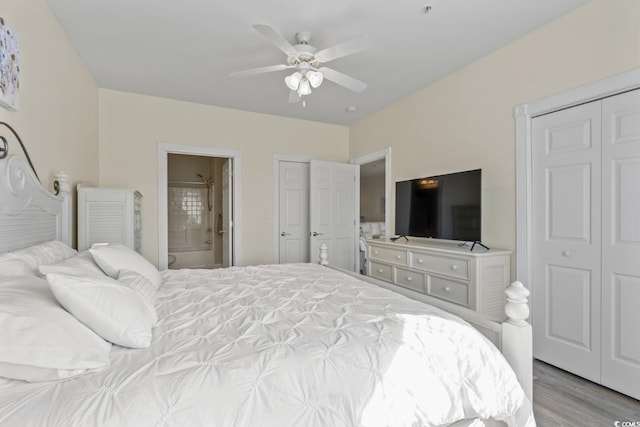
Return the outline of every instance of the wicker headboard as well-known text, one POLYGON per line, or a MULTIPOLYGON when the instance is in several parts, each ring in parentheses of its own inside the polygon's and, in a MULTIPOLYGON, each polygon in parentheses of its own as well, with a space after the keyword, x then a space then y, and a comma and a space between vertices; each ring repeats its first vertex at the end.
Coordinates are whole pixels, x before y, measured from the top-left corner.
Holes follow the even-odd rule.
POLYGON ((59 240, 71 246, 71 206, 70 187, 67 177, 62 173, 56 175, 57 185, 59 192, 58 196, 53 195, 41 185, 28 164, 26 158, 20 155, 14 154, 0 160, 0 253, 33 245, 53 240, 59 240))

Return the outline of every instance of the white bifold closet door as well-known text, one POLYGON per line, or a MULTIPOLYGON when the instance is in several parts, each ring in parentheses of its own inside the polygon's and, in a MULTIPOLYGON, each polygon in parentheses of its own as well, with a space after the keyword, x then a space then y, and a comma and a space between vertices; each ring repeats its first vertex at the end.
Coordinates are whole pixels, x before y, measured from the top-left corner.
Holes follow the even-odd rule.
POLYGON ((541 116, 532 119, 533 259, 533 291, 532 296, 535 357, 591 380, 605 385, 640 399, 640 335, 638 307, 640 307, 640 89, 541 116))
POLYGON ((602 100, 602 129, 603 139, 602 162, 603 189, 602 196, 602 341, 601 383, 640 400, 640 89, 602 100))
POLYGON ((600 381, 600 276, 601 170, 600 165, 601 151, 600 102, 595 102, 534 118, 532 122, 533 154, 533 286, 532 298, 534 337, 534 357, 596 382, 600 381))

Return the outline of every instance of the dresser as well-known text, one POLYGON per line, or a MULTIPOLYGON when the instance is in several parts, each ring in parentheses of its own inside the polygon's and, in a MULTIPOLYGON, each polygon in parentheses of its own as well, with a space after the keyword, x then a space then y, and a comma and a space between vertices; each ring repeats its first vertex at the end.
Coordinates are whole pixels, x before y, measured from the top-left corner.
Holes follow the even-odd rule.
POLYGON ((456 242, 442 242, 425 239, 410 238, 409 242, 401 241, 392 242, 388 239, 379 239, 367 240, 367 271, 368 275, 443 301, 447 303, 486 315, 501 322, 504 318, 505 290, 510 281, 510 251, 498 249, 485 250, 476 248, 472 253, 469 246, 460 247, 456 242))
POLYGON ((77 220, 78 226, 78 251, 89 249, 93 243, 107 243, 124 245, 140 253, 142 241, 142 228, 141 213, 142 197, 141 193, 135 190, 88 187, 78 186, 78 216, 77 220))

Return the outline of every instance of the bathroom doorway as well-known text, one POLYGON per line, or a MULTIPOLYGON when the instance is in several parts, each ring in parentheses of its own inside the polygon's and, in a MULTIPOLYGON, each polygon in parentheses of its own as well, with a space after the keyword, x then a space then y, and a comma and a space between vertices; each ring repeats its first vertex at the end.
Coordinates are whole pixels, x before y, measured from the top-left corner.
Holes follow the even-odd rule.
POLYGON ((391 214, 389 207, 391 203, 391 146, 387 148, 353 159, 349 162, 360 165, 360 209, 359 213, 360 235, 360 274, 366 274, 366 267, 367 249, 365 241, 368 239, 385 237, 392 234, 390 230, 391 214))
POLYGON ((230 160, 226 158, 169 153, 167 162, 168 178, 167 186, 168 250, 168 269, 201 268, 209 269, 222 267, 224 259, 223 236, 225 232, 223 213, 223 170, 230 160))
POLYGON ((241 158, 240 151, 178 145, 158 144, 158 269, 204 268, 208 269, 240 265, 240 204, 240 164, 241 158))

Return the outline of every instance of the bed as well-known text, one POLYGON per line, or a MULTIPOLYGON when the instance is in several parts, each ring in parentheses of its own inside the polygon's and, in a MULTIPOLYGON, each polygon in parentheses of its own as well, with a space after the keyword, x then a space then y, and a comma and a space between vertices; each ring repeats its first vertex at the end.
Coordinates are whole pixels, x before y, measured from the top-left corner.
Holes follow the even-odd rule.
MULTIPOLYGON (((535 426, 532 410, 522 378, 522 356, 508 357, 518 344, 508 344, 505 357, 518 361, 513 370, 499 351, 467 322, 456 316, 327 266, 327 250, 322 248, 320 264, 263 265, 212 270, 169 270, 159 273, 154 306, 156 319, 145 348, 109 345, 103 365, 86 365, 86 371, 66 373, 68 377, 52 380, 0 378, 0 426, 396 426, 490 425, 535 426)), ((60 196, 51 196, 40 186, 24 161, 17 154, 0 161, 0 255, 51 240, 70 241, 67 215, 70 211, 69 185, 59 176, 60 196)), ((515 342, 508 334, 526 338, 522 304, 512 299, 511 324, 502 330, 501 341, 515 342)), ((42 277, 0 277, 0 305, 6 282, 26 283, 24 293, 32 286, 50 303, 54 300, 42 277)), ((91 254, 70 254, 65 261, 97 262, 106 274, 112 274, 91 254)), ((0 343, 0 357, 10 350, 11 342, 0 343)), ((31 352, 48 353, 35 342, 31 352)))

